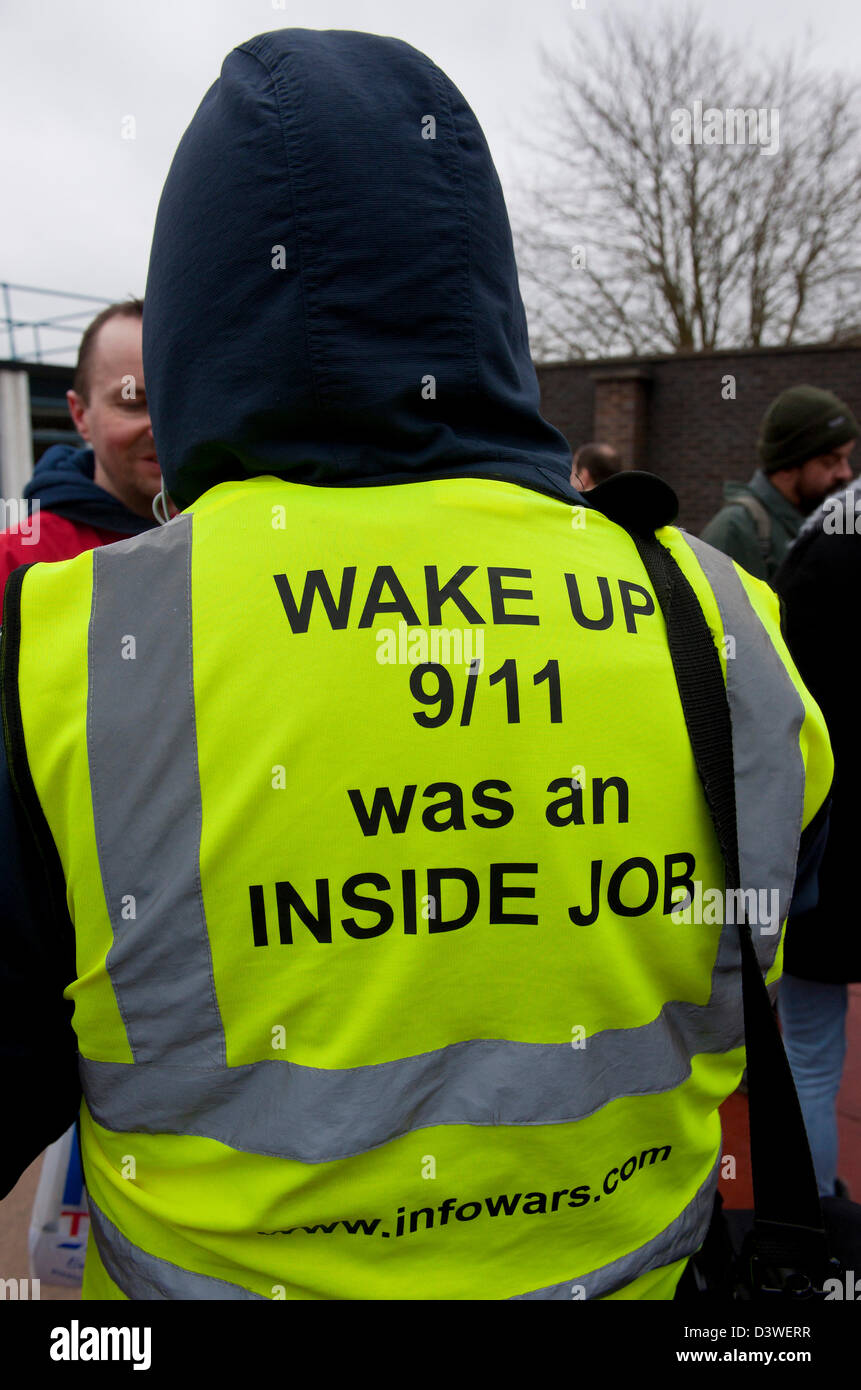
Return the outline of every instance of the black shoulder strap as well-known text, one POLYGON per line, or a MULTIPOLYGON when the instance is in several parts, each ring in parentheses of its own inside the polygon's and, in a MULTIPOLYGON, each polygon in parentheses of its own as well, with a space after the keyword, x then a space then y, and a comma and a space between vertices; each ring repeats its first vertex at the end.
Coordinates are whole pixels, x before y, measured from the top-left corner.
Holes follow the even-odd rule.
MULTIPOLYGON (((803 1120, 790 1069, 756 956, 747 919, 739 923, 742 963, 742 987, 747 1057, 752 1169, 755 1212, 755 1254, 767 1264, 787 1271, 803 1266, 817 1274, 827 1263, 827 1250, 817 1185, 803 1120)), ((740 888, 731 715, 717 649, 694 591, 670 552, 655 537, 654 530, 676 519, 665 493, 672 491, 662 482, 650 505, 643 505, 649 475, 642 475, 629 505, 622 496, 623 473, 612 495, 597 496, 598 488, 588 495, 591 504, 630 531, 664 614, 671 658, 690 740, 726 867, 726 888, 740 888)))

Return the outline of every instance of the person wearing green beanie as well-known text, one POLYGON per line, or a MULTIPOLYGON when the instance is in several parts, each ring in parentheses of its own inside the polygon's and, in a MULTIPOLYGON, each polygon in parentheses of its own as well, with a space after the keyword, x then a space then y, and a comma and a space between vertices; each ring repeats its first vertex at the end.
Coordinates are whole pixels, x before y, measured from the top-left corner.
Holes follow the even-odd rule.
POLYGON ((854 476, 849 458, 861 430, 851 409, 833 393, 806 384, 787 389, 772 402, 763 419, 757 446, 761 465, 747 484, 727 483, 724 489, 725 505, 702 531, 701 538, 732 558, 750 573, 770 583, 805 520, 828 496, 846 486, 854 476))

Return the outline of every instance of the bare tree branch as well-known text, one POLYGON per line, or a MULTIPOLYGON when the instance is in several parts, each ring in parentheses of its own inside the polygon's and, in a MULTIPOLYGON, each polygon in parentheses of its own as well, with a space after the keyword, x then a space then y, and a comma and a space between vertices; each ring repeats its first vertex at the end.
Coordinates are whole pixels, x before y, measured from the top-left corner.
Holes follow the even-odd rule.
POLYGON ((794 54, 754 67, 746 52, 704 28, 696 14, 650 10, 649 22, 609 16, 596 41, 578 31, 570 57, 543 55, 552 95, 540 137, 523 146, 534 155, 541 181, 514 204, 515 239, 534 352, 539 357, 697 350, 823 340, 858 333, 861 313, 851 305, 861 285, 861 186, 859 86, 845 78, 826 77, 804 68, 794 54), (690 116, 690 139, 684 141, 684 112, 690 116), (707 129, 710 110, 721 118, 707 129), (696 103, 703 118, 695 128, 696 103))

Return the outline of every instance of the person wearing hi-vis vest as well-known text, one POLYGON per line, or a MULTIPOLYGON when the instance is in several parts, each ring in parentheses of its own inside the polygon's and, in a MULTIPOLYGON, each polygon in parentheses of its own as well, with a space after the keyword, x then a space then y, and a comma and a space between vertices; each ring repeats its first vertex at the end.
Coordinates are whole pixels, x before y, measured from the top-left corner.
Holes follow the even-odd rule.
MULTIPOLYGON (((541 418, 504 199, 482 132, 459 91, 427 58, 401 41, 358 33, 281 29, 231 52, 178 147, 159 205, 145 297, 144 360, 154 434, 175 517, 157 531, 59 565, 18 570, 8 583, 2 657, 5 740, 24 854, 39 855, 54 915, 19 933, 12 983, 43 998, 46 1043, 11 1070, 43 1078, 41 1142, 77 1112, 92 1224, 83 1296, 120 1299, 669 1299, 709 1226, 721 1155, 720 1103, 735 1090, 745 1063, 738 929, 710 904, 725 872, 685 725, 661 610, 631 533, 570 487, 568 443, 541 418), (55 940, 77 953, 63 982, 39 965, 55 940)), ((776 981, 796 866, 812 862, 833 772, 826 730, 782 643, 775 597, 716 551, 658 519, 657 535, 691 584, 721 656, 732 718, 743 882, 765 904, 753 938, 768 982, 776 981)), ((28 1138, 16 1124, 3 1180, 28 1161, 28 1138)))

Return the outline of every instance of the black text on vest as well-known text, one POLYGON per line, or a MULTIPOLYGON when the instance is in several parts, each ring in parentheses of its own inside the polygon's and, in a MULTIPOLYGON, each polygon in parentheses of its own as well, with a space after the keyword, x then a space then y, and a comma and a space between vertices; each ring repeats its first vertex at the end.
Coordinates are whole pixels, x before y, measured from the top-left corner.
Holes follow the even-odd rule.
MULTIPOLYGON (((392 565, 378 565, 367 585, 362 584, 363 598, 356 602, 357 566, 343 568, 337 590, 322 568, 305 572, 300 600, 286 573, 272 576, 293 634, 308 633, 313 612, 322 611, 332 631, 345 631, 352 623, 358 629, 371 629, 382 619, 397 615, 410 627, 420 627, 423 620, 416 606, 392 565)), ((522 568, 486 567, 487 595, 482 614, 462 588, 479 567, 463 564, 448 579, 441 579, 436 565, 424 566, 423 614, 427 627, 441 626, 452 619, 455 608, 469 626, 486 625, 488 610, 492 625, 539 626, 541 616, 529 607, 535 604, 531 588, 509 587, 507 580, 532 580, 532 571, 522 568), (453 605, 443 614, 445 605, 453 605)), ((561 575, 573 620, 584 629, 599 631, 610 629, 621 616, 628 634, 638 633, 637 620, 655 615, 655 602, 651 592, 635 581, 597 576, 579 579, 573 572, 561 575)))

